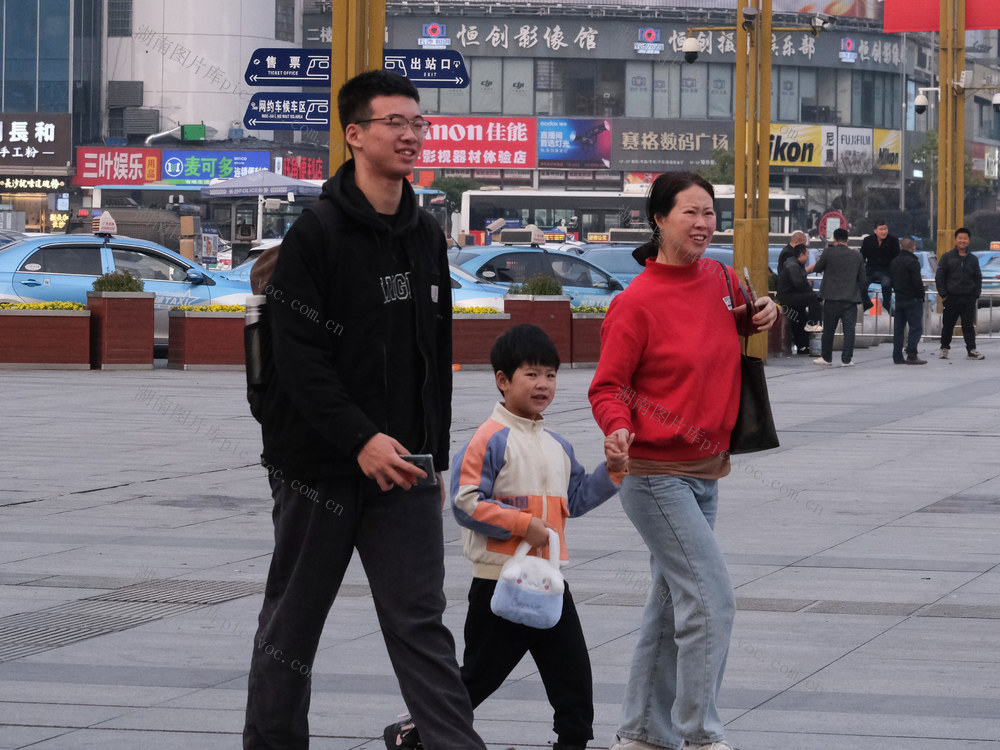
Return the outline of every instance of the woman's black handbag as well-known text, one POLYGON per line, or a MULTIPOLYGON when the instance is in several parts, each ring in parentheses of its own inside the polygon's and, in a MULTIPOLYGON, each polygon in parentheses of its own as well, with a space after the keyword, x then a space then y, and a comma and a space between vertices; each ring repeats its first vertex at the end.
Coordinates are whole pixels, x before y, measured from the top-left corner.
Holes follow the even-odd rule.
MULTIPOLYGON (((749 356, 746 349, 749 336, 751 301, 741 285, 740 291, 747 303, 746 327, 743 333, 743 349, 741 355, 741 380, 739 408, 736 423, 730 435, 730 454, 748 453, 777 448, 779 444, 770 405, 763 362, 760 358, 749 356)), ((735 299, 728 271, 725 265, 720 263, 729 291, 729 296, 735 308, 735 299)))

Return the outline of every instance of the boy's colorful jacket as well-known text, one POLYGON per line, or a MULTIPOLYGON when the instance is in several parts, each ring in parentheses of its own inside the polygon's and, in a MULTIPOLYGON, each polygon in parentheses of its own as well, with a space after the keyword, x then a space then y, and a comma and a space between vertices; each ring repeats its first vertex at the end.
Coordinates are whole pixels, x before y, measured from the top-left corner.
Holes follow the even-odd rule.
POLYGON ((545 520, 559 533, 562 564, 568 560, 564 531, 565 518, 579 516, 598 506, 617 492, 618 487, 611 479, 603 463, 589 476, 575 458, 571 445, 561 437, 544 429, 543 420, 532 420, 514 415, 498 402, 490 418, 480 426, 470 442, 453 460, 451 486, 454 516, 463 529, 464 552, 475 565, 474 576, 497 580, 501 565, 513 554, 526 532, 532 516, 545 520))

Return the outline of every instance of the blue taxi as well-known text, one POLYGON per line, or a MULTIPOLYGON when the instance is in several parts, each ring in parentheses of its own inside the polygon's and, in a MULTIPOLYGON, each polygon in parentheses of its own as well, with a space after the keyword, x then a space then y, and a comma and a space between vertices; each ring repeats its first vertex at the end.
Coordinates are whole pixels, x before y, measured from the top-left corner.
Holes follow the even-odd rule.
POLYGON ((150 241, 118 236, 81 235, 48 235, 31 237, 0 247, 0 302, 33 302, 67 301, 87 304, 86 295, 99 275, 126 270, 143 281, 145 291, 155 293, 154 344, 167 344, 169 310, 177 305, 242 304, 251 292, 249 282, 228 278, 204 269, 181 255, 150 241))

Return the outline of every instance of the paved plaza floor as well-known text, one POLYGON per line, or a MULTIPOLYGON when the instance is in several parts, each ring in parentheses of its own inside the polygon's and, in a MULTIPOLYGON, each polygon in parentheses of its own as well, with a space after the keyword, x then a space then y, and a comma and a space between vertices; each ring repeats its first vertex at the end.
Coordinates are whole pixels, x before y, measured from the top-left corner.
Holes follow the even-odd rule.
MULTIPOLYGON (((888 344, 856 351, 856 368, 818 368, 806 357, 772 359, 767 369, 781 448, 734 459, 732 475, 721 481, 718 532, 736 589, 738 608, 721 702, 731 741, 743 750, 939 750, 999 747, 1000 707, 1000 343, 983 340, 984 361, 933 359, 923 367, 894 366, 888 344)), ((242 372, 179 372, 159 367, 151 372, 0 371, 0 747, 51 750, 217 750, 240 747, 250 645, 271 549, 270 499, 259 455, 261 433, 245 407, 242 372)), ((615 497, 590 515, 568 522, 571 581, 595 667, 596 749, 612 743, 649 576, 648 554, 615 497)), ((405 710, 381 639, 363 572, 355 559, 328 621, 313 672, 312 732, 314 749, 382 748, 381 728, 405 710)), ((477 713, 477 727, 491 748, 546 748, 554 739, 549 708, 534 665, 527 660, 477 713)), ((546 423, 569 439, 588 468, 600 461, 602 441, 585 398, 593 370, 564 368, 546 423)), ((489 371, 463 370, 455 376, 453 448, 460 447, 489 412, 497 395, 489 371)), ((447 621, 460 646, 471 566, 462 555, 458 527, 445 514, 447 621)))

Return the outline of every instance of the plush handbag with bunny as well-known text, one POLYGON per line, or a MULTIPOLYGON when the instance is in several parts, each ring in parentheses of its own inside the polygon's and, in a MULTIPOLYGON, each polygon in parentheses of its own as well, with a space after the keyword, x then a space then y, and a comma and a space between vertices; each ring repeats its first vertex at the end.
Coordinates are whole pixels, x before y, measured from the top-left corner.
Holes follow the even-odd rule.
POLYGON ((532 546, 526 541, 522 541, 512 557, 503 566, 491 602, 491 609, 493 613, 507 620, 534 628, 545 629, 551 628, 557 624, 561 616, 565 586, 564 579, 559 569, 560 546, 558 533, 549 528, 549 559, 526 555, 532 546))

